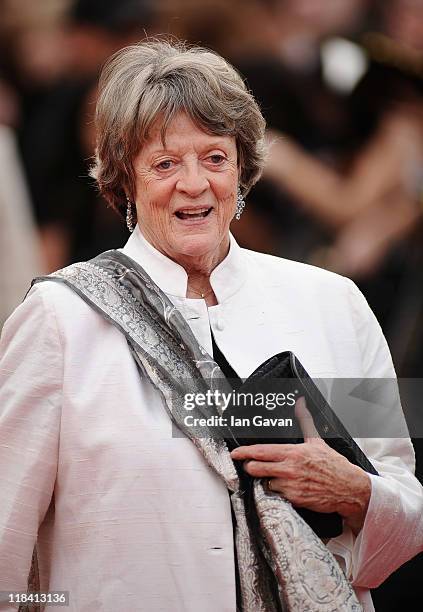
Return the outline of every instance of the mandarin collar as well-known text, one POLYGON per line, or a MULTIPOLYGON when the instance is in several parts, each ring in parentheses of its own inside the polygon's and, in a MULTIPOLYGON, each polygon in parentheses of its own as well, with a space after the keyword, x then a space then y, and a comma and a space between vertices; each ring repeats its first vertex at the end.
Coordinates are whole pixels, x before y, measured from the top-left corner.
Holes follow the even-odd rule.
MULTIPOLYGON (((169 296, 186 298, 188 275, 183 267, 160 252, 148 242, 137 225, 126 244, 121 251, 139 264, 159 287, 169 296)), ((246 267, 242 250, 237 243, 234 237, 230 233, 230 246, 228 254, 212 272, 210 276, 210 282, 219 304, 228 299, 239 290, 246 280, 246 267)))

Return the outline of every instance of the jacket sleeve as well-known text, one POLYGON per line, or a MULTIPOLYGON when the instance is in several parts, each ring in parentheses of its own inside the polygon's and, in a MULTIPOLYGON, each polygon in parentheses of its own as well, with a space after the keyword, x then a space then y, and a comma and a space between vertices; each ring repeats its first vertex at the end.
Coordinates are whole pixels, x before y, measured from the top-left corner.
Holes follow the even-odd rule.
MULTIPOLYGON (((333 552, 344 559, 346 572, 354 587, 374 588, 381 584, 392 572, 423 549, 423 488, 414 475, 415 463, 414 450, 408 434, 398 394, 393 392, 384 406, 384 418, 393 432, 392 437, 361 438, 357 441, 380 475, 371 477, 371 497, 363 527, 356 538, 348 528, 341 536, 330 541, 328 545, 333 552), (405 432, 400 437, 394 432, 405 432)), ((345 279, 351 307, 351 313, 362 358, 364 377, 368 379, 395 379, 395 372, 388 346, 378 323, 364 297, 352 281, 345 279)))
MULTIPOLYGON (((0 591, 26 590, 32 554, 39 527, 46 513, 52 498, 57 470, 61 404, 62 372, 62 352, 54 312, 48 301, 48 282, 32 289, 27 298, 15 311, 4 326, 0 343, 0 486, 2 500, 0 506, 0 591)), ((0 604, 0 609, 16 609, 12 606, 5 607, 0 604)))

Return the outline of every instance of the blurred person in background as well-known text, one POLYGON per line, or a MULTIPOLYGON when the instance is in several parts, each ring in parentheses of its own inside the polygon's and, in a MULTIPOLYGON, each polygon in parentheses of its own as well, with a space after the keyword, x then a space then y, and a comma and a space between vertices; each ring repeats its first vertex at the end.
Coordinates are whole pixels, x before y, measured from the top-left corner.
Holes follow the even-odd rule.
POLYGON ((96 97, 95 84, 101 65, 111 53, 153 31, 156 17, 153 3, 148 0, 124 0, 117 2, 110 0, 62 0, 46 26, 42 18, 43 7, 32 7, 33 19, 29 23, 24 16, 10 20, 9 53, 21 94, 22 110, 19 125, 19 141, 46 261, 49 271, 73 261, 88 257, 110 245, 122 243, 125 230, 115 223, 115 214, 104 206, 95 188, 86 181, 90 159, 94 153, 92 133, 93 112, 96 97), (37 13, 43 25, 36 23, 37 13), (44 52, 40 54, 39 45, 44 52))
MULTIPOLYGON (((13 84, 9 80, 4 57, 0 52, 0 330, 7 318, 23 299, 27 291, 28 283, 34 276, 46 271, 42 261, 41 249, 33 216, 33 212, 16 140, 16 130, 20 116, 19 98, 13 84)), ((4 28, 3 15, 0 10, 0 41, 4 28)))
POLYGON ((386 132, 388 141, 380 157, 386 162, 385 184, 392 187, 390 202, 387 193, 387 206, 377 202, 369 209, 367 218, 363 214, 361 224, 351 225, 351 234, 346 227, 345 243, 349 252, 360 230, 363 237, 364 250, 369 248, 372 238, 365 229, 371 225, 375 228, 374 239, 387 235, 381 251, 386 255, 379 258, 374 273, 359 281, 370 302, 378 313, 397 360, 399 374, 406 377, 421 377, 423 370, 423 288, 420 278, 423 265, 423 27, 423 3, 419 0, 393 0, 379 3, 380 29, 367 31, 359 39, 369 60, 368 69, 350 98, 355 124, 361 127, 361 136, 364 141, 374 134, 386 132), (392 167, 388 161, 396 156, 398 160, 397 170, 392 172, 391 182, 388 177, 392 167))
MULTIPOLYGON (((0 118, 0 329, 7 318, 23 299, 27 291, 29 281, 36 276, 46 271, 45 267, 42 262, 42 255, 27 188, 24 177, 14 132, 10 127, 3 124, 0 118)), ((0 98, 0 116, 2 101, 0 98)))
MULTIPOLYGON (((59 80, 63 78, 68 68, 70 53, 63 31, 63 20, 69 5, 69 0, 47 0, 42 3, 34 3, 27 0, 0 0, 0 13, 1 33, 0 40, 1 62, 9 83, 13 88, 15 104, 15 127, 19 145, 32 120, 43 107, 49 92, 59 80)), ((51 261, 63 259, 63 230, 57 225, 54 232, 51 226, 43 225, 42 205, 35 197, 33 186, 33 179, 26 163, 26 155, 23 154, 24 168, 31 198, 32 213, 36 220, 39 238, 47 268, 51 270, 51 261)), ((42 144, 38 141, 32 144, 39 154, 42 153, 42 144)), ((47 145, 50 132, 47 128, 42 136, 47 145)), ((48 181, 45 185, 46 192, 49 186, 48 181)))
POLYGON ((423 85, 421 69, 423 54, 421 47, 423 15, 423 3, 397 0, 382 5, 383 33, 370 32, 360 36, 368 61, 368 68, 348 100, 354 137, 349 167, 340 172, 309 153, 288 135, 273 135, 274 144, 266 171, 268 177, 285 192, 294 197, 298 207, 319 223, 331 229, 334 237, 325 251, 319 248, 309 255, 309 260, 354 277, 360 284, 382 323, 397 359, 399 372, 405 376, 420 375, 423 369, 422 340, 422 310, 423 296, 418 276, 422 263, 421 233, 422 229, 423 140, 423 85))

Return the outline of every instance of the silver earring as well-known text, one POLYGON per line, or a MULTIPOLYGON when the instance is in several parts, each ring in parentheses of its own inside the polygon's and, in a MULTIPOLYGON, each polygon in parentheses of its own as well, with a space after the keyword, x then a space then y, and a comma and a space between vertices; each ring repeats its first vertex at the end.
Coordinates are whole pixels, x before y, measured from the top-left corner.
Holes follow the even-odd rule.
POLYGON ((241 191, 240 187, 238 185, 237 199, 237 203, 236 212, 235 216, 237 220, 240 220, 241 215, 244 209, 246 204, 242 194, 241 191))
POLYGON ((126 224, 130 233, 132 233, 134 230, 132 204, 128 197, 127 199, 127 203, 126 220, 126 224))

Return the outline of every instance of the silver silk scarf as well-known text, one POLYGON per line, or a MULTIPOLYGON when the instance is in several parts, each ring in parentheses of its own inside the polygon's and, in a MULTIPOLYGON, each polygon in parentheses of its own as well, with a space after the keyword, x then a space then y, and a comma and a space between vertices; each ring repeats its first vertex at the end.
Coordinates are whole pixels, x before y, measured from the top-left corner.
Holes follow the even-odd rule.
POLYGON ((311 612, 360 612, 362 608, 352 588, 332 554, 286 499, 265 489, 262 479, 254 479, 253 496, 259 528, 253 532, 246 513, 244 500, 237 472, 224 438, 209 433, 206 428, 195 430, 184 425, 185 412, 183 401, 185 393, 205 393, 209 388, 230 392, 231 388, 217 364, 198 343, 186 321, 168 298, 137 263, 119 251, 108 251, 88 262, 74 264, 45 277, 36 278, 34 282, 47 280, 65 283, 99 313, 118 328, 125 336, 141 375, 147 377, 161 394, 170 419, 195 445, 210 466, 224 482, 230 493, 236 524, 235 534, 243 612, 278 612, 282 611, 311 612))

